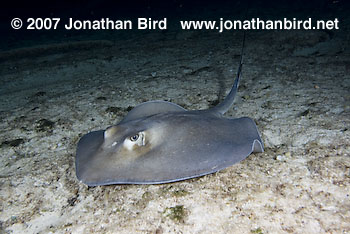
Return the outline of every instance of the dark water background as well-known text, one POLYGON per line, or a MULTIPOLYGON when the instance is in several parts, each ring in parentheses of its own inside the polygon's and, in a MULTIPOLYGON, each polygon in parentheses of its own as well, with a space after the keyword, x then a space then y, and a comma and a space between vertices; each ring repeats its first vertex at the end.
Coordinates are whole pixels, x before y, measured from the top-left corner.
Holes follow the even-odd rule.
MULTIPOLYGON (((349 14, 350 2, 343 0, 322 0, 302 1, 294 0, 272 1, 231 1, 227 0, 213 1, 183 1, 179 0, 165 1, 144 0, 142 1, 114 1, 110 0, 96 1, 59 1, 28 1, 18 2, 12 1, 1 7, 0 12, 0 31, 2 38, 0 41, 0 51, 52 43, 71 41, 106 39, 112 40, 125 39, 142 34, 158 32, 163 33, 180 30, 179 20, 218 20, 221 18, 233 20, 240 19, 250 19, 254 17, 262 19, 283 19, 284 17, 291 18, 303 19, 311 17, 314 20, 339 18, 341 28, 344 21, 341 19, 349 14), (139 17, 150 17, 153 19, 161 19, 165 17, 168 19, 168 27, 166 31, 158 30, 77 30, 65 30, 62 25, 70 17, 83 20, 92 20, 104 18, 109 18, 113 20, 128 19, 135 21, 139 17), (57 30, 28 30, 24 29, 16 30, 12 29, 10 24, 11 20, 16 17, 20 18, 24 21, 31 16, 33 18, 58 17, 62 19, 57 30)), ((218 33, 215 31, 203 31, 203 33, 218 33)))

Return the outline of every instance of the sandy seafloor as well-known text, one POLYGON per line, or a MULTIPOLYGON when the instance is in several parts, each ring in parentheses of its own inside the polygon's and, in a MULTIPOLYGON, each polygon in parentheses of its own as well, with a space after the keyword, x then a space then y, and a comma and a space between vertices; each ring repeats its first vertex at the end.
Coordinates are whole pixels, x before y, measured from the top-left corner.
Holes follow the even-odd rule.
POLYGON ((331 35, 322 31, 271 31, 247 32, 243 76, 234 106, 225 116, 232 117, 249 116, 255 120, 265 146, 265 152, 253 154, 240 163, 214 174, 180 182, 158 185, 120 185, 88 187, 76 179, 74 161, 76 146, 80 137, 90 131, 102 129, 119 122, 131 107, 148 100, 168 100, 191 110, 211 107, 226 95, 233 82, 238 64, 242 33, 174 32, 148 33, 122 40, 99 40, 39 46, 9 51, 1 54, 0 119, 0 215, 1 233, 350 233, 350 57, 349 34, 344 30, 331 35))

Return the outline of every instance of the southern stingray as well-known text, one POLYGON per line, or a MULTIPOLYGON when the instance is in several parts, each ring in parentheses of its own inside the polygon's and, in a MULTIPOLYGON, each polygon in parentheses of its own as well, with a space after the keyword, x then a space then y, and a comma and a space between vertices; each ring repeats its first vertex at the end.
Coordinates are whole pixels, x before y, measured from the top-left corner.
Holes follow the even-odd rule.
POLYGON ((176 104, 164 101, 151 101, 140 104, 130 111, 119 123, 104 130, 94 131, 83 136, 78 143, 76 155, 76 174, 78 179, 89 186, 116 184, 158 184, 178 181, 201 176, 218 171, 239 162, 247 157, 253 152, 263 152, 263 145, 254 121, 249 117, 235 118, 229 118, 222 116, 231 107, 238 88, 242 67, 242 60, 244 44, 243 39, 242 51, 237 76, 231 90, 222 103, 212 108, 204 110, 194 110, 188 111, 176 104))

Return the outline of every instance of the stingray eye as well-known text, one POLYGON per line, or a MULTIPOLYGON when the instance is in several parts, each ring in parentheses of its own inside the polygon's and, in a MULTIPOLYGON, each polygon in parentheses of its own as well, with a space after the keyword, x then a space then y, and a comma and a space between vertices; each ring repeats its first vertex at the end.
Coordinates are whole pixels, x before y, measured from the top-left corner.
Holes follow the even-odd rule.
POLYGON ((127 149, 132 150, 134 146, 136 147, 140 147, 145 145, 145 133, 143 132, 138 132, 138 133, 133 135, 126 138, 125 139, 123 144, 127 149))
POLYGON ((139 134, 135 134, 135 135, 130 137, 130 140, 133 142, 137 141, 139 137, 139 134))

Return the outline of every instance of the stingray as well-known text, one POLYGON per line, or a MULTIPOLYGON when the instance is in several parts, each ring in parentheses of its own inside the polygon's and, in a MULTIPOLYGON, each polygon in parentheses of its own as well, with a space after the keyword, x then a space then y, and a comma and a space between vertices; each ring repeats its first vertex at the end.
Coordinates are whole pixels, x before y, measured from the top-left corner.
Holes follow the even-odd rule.
POLYGON ((224 117, 224 113, 231 108, 237 91, 242 71, 242 61, 244 44, 243 40, 242 51, 238 71, 232 89, 222 102, 216 106, 205 110, 187 110, 176 104, 164 101, 149 101, 138 105, 134 108, 116 125, 109 127, 105 130, 93 131, 83 136, 78 143, 75 162, 77 179, 90 186, 117 184, 155 184, 168 183, 197 177, 216 172, 239 162, 254 152, 263 152, 263 144, 254 121, 250 117, 232 118, 224 117))

